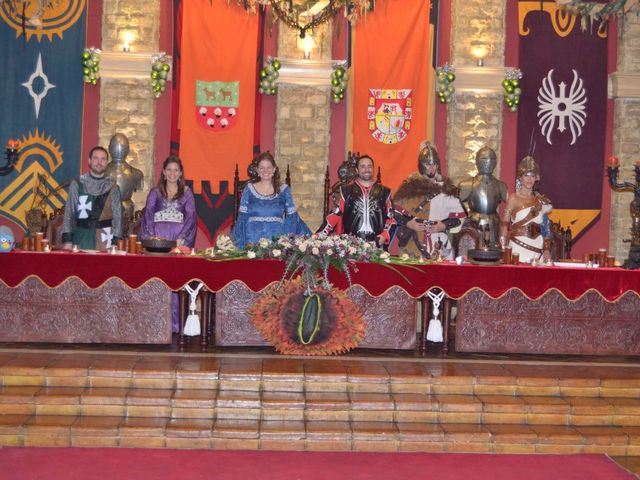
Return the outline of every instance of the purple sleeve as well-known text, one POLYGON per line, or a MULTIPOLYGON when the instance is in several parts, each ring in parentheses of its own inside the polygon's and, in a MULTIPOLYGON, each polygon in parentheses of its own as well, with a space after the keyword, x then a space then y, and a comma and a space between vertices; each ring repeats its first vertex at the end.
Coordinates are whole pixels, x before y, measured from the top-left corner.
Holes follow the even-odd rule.
POLYGON ((141 239, 148 239, 155 236, 155 227, 154 216, 156 212, 158 196, 159 196, 159 192, 157 188, 153 188, 149 193, 147 199, 143 215, 141 220, 140 233, 141 239))
POLYGON ((185 245, 192 248, 195 244, 196 230, 196 215, 195 200, 193 194, 189 188, 185 187, 183 198, 184 202, 183 208, 184 217, 182 230, 180 232, 177 239, 182 239, 185 245))

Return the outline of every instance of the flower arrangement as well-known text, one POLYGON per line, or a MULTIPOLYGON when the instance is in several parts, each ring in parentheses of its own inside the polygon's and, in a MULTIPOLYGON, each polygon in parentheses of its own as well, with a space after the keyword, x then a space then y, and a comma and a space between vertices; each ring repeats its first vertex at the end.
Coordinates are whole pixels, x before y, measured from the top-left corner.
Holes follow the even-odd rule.
POLYGON ((286 261, 286 267, 280 284, 300 273, 307 292, 319 287, 319 283, 327 290, 331 289, 332 285, 329 281, 328 276, 330 267, 343 272, 351 284, 351 272, 356 270, 355 261, 372 261, 377 263, 390 262, 390 255, 377 247, 373 242, 368 242, 349 235, 328 235, 319 233, 309 236, 282 236, 274 240, 262 239, 255 244, 249 244, 244 251, 237 250, 230 238, 224 235, 219 236, 215 247, 205 250, 204 255, 208 257, 263 259, 274 259, 286 261))

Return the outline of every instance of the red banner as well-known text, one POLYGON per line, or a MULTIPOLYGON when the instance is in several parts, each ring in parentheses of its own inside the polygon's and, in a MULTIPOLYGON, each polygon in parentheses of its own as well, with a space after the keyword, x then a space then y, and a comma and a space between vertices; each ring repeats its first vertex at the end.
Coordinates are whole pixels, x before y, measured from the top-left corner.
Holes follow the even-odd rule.
POLYGON ((352 125, 353 140, 352 150, 370 155, 381 169, 383 183, 394 190, 412 172, 416 170, 417 157, 420 143, 426 138, 429 91, 428 86, 431 53, 430 48, 430 26, 429 22, 430 0, 382 0, 377 2, 374 11, 368 13, 355 27, 353 54, 353 79, 354 97, 352 125))
POLYGON ((190 0, 183 3, 182 22, 179 121, 180 137, 180 155, 185 164, 186 177, 193 180, 193 188, 196 194, 202 190, 201 181, 209 181, 214 190, 221 180, 232 180, 236 162, 246 164, 253 155, 256 78, 256 59, 258 44, 259 16, 250 14, 233 2, 228 4, 225 0, 190 0))

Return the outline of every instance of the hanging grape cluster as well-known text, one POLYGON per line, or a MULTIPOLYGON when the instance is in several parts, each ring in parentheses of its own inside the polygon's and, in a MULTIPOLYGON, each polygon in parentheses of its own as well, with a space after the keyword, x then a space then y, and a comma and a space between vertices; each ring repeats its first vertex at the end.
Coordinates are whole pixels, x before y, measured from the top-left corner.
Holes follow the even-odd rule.
POLYGON ((101 50, 93 47, 88 47, 83 50, 82 57, 83 79, 84 83, 95 85, 100 77, 100 66, 99 68, 101 50))
POLYGON ((159 98, 164 91, 171 67, 170 62, 170 58, 163 52, 152 56, 152 67, 150 75, 151 79, 151 85, 155 98, 159 98))
POLYGON ((506 71, 504 80, 502 82, 502 86, 504 90, 503 97, 506 104, 511 112, 516 112, 520 103, 520 97, 522 92, 520 84, 520 81, 523 75, 519 69, 513 68, 506 71))
POLYGON ((453 66, 446 64, 436 69, 437 92, 440 103, 445 104, 451 103, 454 97, 455 89, 453 83, 456 77, 453 66))
POLYGON ((279 76, 279 71, 281 67, 280 60, 268 57, 266 61, 266 65, 260 70, 259 74, 260 78, 258 90, 260 94, 271 95, 275 95, 277 92, 276 80, 279 76))
POLYGON ((349 77, 342 63, 334 64, 333 71, 331 74, 331 82, 332 98, 334 103, 340 103, 344 99, 348 81, 349 77))

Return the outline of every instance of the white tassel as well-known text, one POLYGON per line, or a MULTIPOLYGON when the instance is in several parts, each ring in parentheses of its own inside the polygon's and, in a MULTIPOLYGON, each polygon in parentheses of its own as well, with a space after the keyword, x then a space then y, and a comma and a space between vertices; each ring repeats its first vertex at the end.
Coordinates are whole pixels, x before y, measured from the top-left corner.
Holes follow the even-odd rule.
POLYGON ((444 342, 443 334, 443 330, 442 323, 438 319, 434 318, 429 321, 429 323, 426 337, 428 341, 435 342, 444 342))
POLYGON ((197 336, 201 334, 200 322, 199 317, 196 311, 196 304, 197 296, 200 290, 204 285, 201 281, 195 289, 191 288, 189 285, 185 286, 185 290, 189 293, 190 297, 189 311, 184 328, 184 335, 191 336, 197 336))
POLYGON ((433 307, 433 318, 429 322, 426 338, 428 341, 440 343, 444 341, 443 334, 443 327, 441 321, 438 319, 440 311, 440 305, 445 295, 444 290, 437 293, 430 291, 426 293, 432 301, 433 307))

